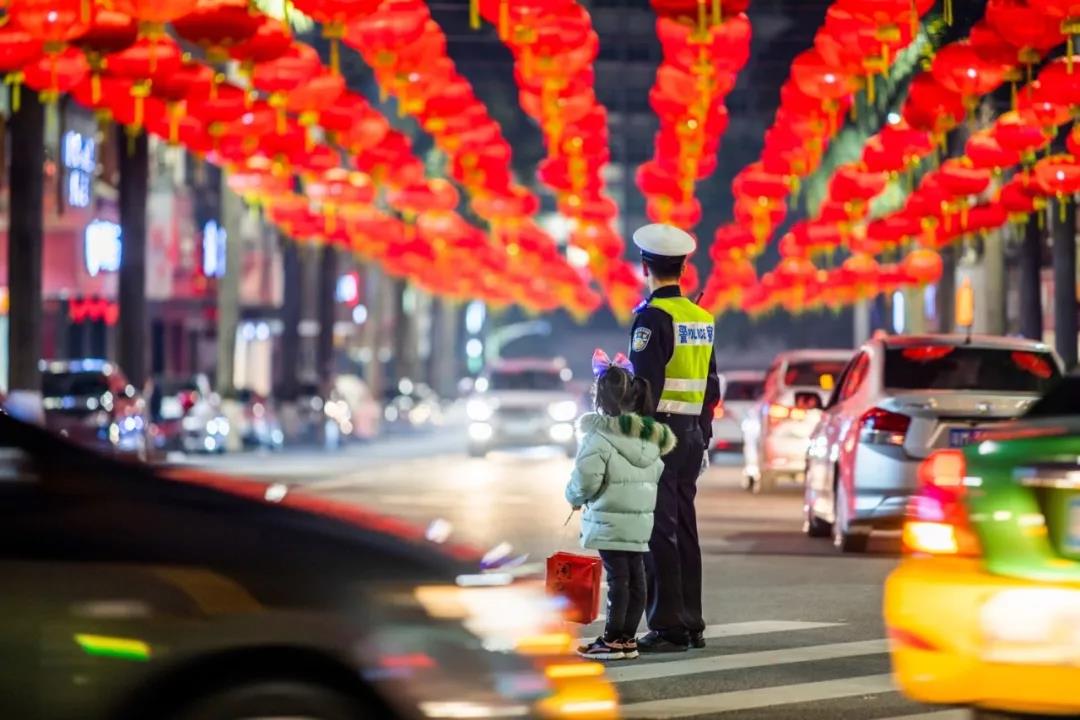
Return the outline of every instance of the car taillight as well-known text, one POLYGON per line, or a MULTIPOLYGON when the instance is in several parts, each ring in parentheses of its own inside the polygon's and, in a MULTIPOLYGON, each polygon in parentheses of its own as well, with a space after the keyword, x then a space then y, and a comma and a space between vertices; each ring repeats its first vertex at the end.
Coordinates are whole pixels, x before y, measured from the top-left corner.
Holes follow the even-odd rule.
POLYGON ((902 534, 904 552, 973 557, 981 555, 979 543, 970 526, 964 501, 966 494, 966 459, 959 450, 942 450, 932 454, 921 464, 918 472, 919 490, 910 500, 902 534))
POLYGON ((860 420, 860 441, 864 443, 883 445, 903 445, 911 420, 909 416, 896 413, 880 408, 872 408, 863 414, 860 420))
POLYGON ((768 414, 769 422, 774 423, 784 420, 803 420, 807 415, 807 411, 801 408, 791 407, 782 404, 774 403, 769 406, 768 414))

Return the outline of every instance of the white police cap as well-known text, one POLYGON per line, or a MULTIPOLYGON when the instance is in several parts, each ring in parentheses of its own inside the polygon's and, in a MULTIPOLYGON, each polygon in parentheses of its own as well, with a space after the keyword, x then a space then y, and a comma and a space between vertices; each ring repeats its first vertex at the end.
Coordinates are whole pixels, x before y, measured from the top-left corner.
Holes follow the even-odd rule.
POLYGON ((683 257, 692 253, 696 248, 696 242, 690 234, 674 226, 660 223, 656 223, 642 226, 633 233, 633 242, 643 253, 654 256, 665 257, 683 257))

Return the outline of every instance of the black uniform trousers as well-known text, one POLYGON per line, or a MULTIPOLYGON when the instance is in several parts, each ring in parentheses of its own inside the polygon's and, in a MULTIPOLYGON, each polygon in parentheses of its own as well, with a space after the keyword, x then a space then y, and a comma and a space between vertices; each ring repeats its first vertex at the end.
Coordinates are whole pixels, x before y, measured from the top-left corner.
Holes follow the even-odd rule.
POLYGON ((696 517, 695 500, 705 443, 697 417, 659 414, 657 419, 668 424, 679 439, 676 448, 664 458, 664 470, 659 483, 649 554, 646 558, 648 627, 674 642, 685 643, 691 633, 702 632, 705 628, 702 612, 702 564, 696 517))

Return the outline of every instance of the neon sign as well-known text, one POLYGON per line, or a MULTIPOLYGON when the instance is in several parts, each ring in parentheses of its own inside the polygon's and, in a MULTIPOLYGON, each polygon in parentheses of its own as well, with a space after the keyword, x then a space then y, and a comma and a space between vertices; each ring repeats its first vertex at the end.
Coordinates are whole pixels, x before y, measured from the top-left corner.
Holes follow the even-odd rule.
POLYGON ((113 222, 102 220, 94 220, 87 225, 84 235, 84 259, 86 269, 90 276, 96 276, 101 272, 115 272, 119 270, 122 256, 121 226, 113 222))
POLYGON ((89 321, 99 321, 111 326, 117 323, 119 315, 119 308, 117 303, 101 298, 73 298, 68 301, 68 310, 69 318, 72 323, 81 323, 89 321))
POLYGON ((210 220, 205 223, 203 230, 202 247, 203 252, 202 261, 203 274, 208 278, 221 277, 225 274, 226 264, 227 231, 214 220, 210 220))
POLYGON ((63 145, 63 165, 67 173, 66 182, 66 196, 68 205, 72 207, 87 207, 91 202, 92 180, 96 167, 96 140, 91 136, 87 136, 75 131, 69 131, 64 134, 63 145))

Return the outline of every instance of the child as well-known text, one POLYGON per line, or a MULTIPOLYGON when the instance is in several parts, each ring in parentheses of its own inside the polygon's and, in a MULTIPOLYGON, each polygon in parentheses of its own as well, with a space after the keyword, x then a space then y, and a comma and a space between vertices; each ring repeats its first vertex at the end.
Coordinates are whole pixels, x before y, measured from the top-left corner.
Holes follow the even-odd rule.
POLYGON ((633 376, 629 361, 620 353, 612 363, 601 349, 593 357, 596 413, 585 414, 579 421, 580 447, 565 495, 575 509, 584 507, 581 524, 581 543, 584 548, 598 550, 608 578, 607 618, 604 635, 577 650, 584 657, 603 660, 632 659, 638 657, 636 631, 646 605, 646 586, 644 560, 652 530, 657 488, 663 468, 661 456, 670 452, 677 443, 674 434, 667 426, 637 414, 651 405, 648 381, 633 376))

